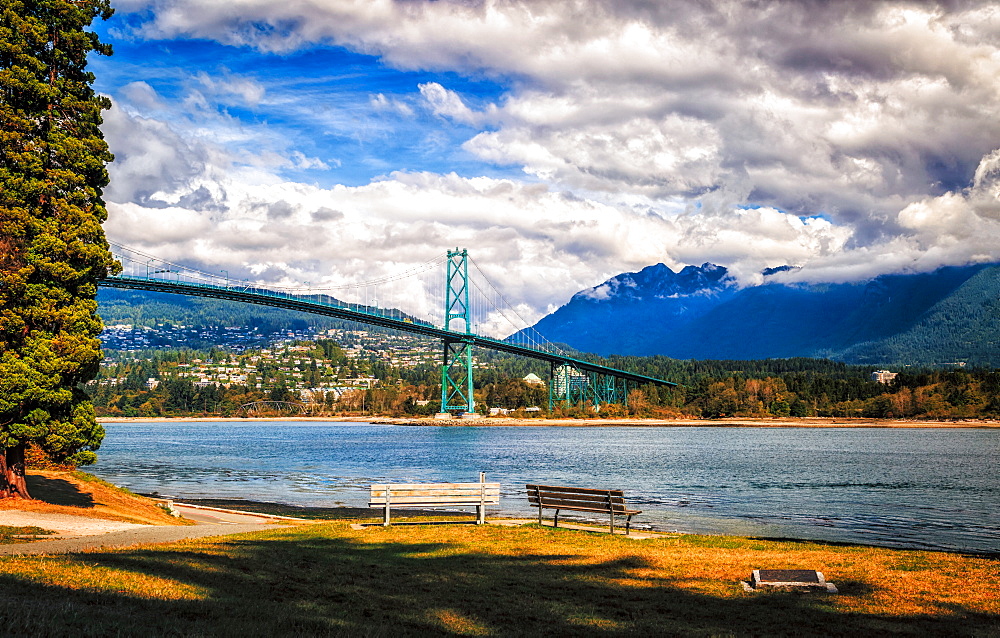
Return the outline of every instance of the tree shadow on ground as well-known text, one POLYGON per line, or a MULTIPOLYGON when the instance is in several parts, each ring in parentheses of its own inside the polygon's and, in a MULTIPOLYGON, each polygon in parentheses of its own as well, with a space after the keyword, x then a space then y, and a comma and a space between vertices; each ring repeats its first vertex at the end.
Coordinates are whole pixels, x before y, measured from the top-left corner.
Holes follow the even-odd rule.
POLYGON ((403 535, 386 542, 317 535, 229 539, 204 548, 179 545, 170 548, 87 554, 81 557, 92 569, 124 571, 129 579, 152 577, 183 584, 198 595, 188 600, 151 599, 130 594, 61 587, 10 575, 0 575, 0 633, 79 636, 104 635, 336 635, 369 636, 458 635, 545 636, 683 635, 852 636, 861 635, 993 635, 1000 618, 957 608, 952 615, 899 617, 837 612, 834 597, 792 593, 715 596, 690 590, 670 577, 637 577, 651 566, 639 556, 580 563, 576 556, 538 553, 515 555, 470 551, 463 545, 407 541, 403 535))
MULTIPOLYGON (((374 516, 381 515, 381 510, 376 508, 332 507, 300 506, 269 502, 237 499, 199 498, 201 499, 183 499, 183 503, 258 513, 269 514, 318 520, 369 520, 374 516)), ((391 513, 394 520, 409 517, 445 516, 441 510, 394 509, 391 513)), ((458 511, 446 513, 453 518, 464 516, 471 522, 475 522, 475 512, 458 511)))
POLYGON ((51 504, 78 507, 95 507, 95 502, 91 494, 81 491, 77 486, 70 482, 59 478, 49 478, 33 474, 27 474, 26 481, 29 493, 33 498, 51 504))

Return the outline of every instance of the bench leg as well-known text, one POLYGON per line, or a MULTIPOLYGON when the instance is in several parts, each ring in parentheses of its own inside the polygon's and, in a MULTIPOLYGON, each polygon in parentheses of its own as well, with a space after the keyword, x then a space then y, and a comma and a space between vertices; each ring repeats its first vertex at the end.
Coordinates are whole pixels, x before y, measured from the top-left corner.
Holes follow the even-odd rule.
POLYGON ((610 514, 610 532, 613 536, 614 532, 615 515, 613 511, 611 511, 610 514))
POLYGON ((626 522, 626 535, 630 535, 630 523, 631 515, 628 515, 626 522))
POLYGON ((558 519, 559 511, 560 510, 556 509, 554 517, 554 527, 558 527, 558 519))
POLYGON ((485 524, 485 506, 481 505, 476 506, 477 518, 476 524, 485 524))
POLYGON ((540 527, 542 524, 542 516, 543 508, 539 504, 538 511, 538 523, 540 527))
POLYGON ((387 503, 384 509, 384 519, 383 526, 390 527, 390 507, 387 503))

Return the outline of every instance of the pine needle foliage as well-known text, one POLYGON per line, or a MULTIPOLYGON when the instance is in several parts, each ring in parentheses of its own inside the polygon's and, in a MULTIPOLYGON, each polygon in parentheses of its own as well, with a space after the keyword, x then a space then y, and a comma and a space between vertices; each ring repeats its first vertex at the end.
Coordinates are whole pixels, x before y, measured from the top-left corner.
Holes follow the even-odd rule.
POLYGON ((108 183, 106 164, 113 160, 99 127, 110 101, 93 90, 94 75, 86 70, 89 53, 108 55, 112 52, 89 28, 95 18, 109 19, 113 11, 108 0, 0 0, 0 497, 29 498, 23 478, 24 451, 31 442, 57 461, 82 465, 93 463, 104 433, 80 384, 96 376, 101 357, 98 335, 102 327, 95 299, 98 281, 116 267, 101 226, 107 215, 101 192, 108 183))

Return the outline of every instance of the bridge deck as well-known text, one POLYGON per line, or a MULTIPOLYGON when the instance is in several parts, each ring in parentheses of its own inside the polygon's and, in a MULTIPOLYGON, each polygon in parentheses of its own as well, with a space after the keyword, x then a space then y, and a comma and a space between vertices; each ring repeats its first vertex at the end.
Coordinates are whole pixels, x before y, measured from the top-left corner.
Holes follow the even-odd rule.
POLYGON ((219 299, 269 306, 327 316, 379 326, 431 337, 445 341, 470 343, 475 346, 546 361, 557 365, 568 364, 582 371, 606 375, 639 383, 647 383, 675 387, 676 383, 617 369, 556 353, 548 352, 487 337, 447 330, 423 323, 408 321, 338 305, 324 303, 257 288, 237 288, 136 277, 116 276, 101 280, 99 285, 103 287, 142 290, 219 299))

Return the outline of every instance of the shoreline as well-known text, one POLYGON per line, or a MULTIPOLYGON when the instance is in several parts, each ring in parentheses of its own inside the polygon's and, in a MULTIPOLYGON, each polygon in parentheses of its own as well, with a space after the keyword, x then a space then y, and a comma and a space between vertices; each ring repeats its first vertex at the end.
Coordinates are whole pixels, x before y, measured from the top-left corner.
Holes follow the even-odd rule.
POLYGON ((318 423, 365 423, 385 425, 416 426, 475 427, 507 426, 526 427, 713 427, 736 428, 852 428, 945 429, 1000 428, 1000 421, 967 419, 954 421, 817 417, 787 418, 666 419, 643 418, 581 419, 564 418, 542 419, 538 418, 484 417, 476 419, 436 419, 432 417, 359 416, 337 416, 241 417, 97 417, 98 423, 209 423, 218 422, 241 423, 287 422, 318 423))

